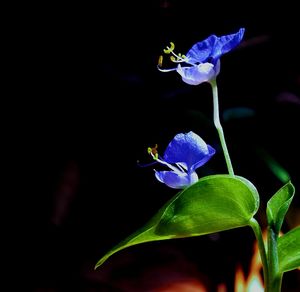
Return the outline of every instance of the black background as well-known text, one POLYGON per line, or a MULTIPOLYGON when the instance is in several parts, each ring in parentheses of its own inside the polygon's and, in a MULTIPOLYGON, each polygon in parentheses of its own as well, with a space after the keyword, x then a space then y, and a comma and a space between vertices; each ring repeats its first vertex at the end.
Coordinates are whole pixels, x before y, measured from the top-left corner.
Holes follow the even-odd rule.
MULTIPOLYGON (((9 187, 17 194, 10 205, 7 223, 10 233, 14 234, 10 262, 15 284, 22 283, 32 291, 143 291, 153 280, 149 267, 158 270, 165 265, 166 278, 171 265, 181 266, 183 262, 196 268, 178 270, 183 273, 198 274, 213 292, 216 284, 224 282, 232 289, 236 263, 241 262, 246 270, 252 253, 253 234, 247 228, 228 231, 215 235, 149 244, 129 249, 115 256, 97 271, 93 271, 94 264, 107 250, 141 226, 176 192, 155 180, 152 167, 144 168, 137 167, 137 160, 148 164, 147 147, 158 143, 161 154, 175 134, 193 130, 219 151, 199 172, 199 176, 226 172, 216 132, 212 124, 212 99, 209 85, 190 86, 182 82, 178 73, 161 73, 155 66, 163 48, 171 41, 175 42, 177 50, 184 53, 195 43, 212 34, 222 35, 236 32, 241 26, 246 29, 242 44, 235 50, 223 56, 221 60, 221 72, 218 78, 221 112, 236 107, 249 107, 255 115, 238 119, 223 120, 223 125, 235 172, 247 178, 255 184, 261 196, 261 208, 257 219, 265 226, 264 210, 267 200, 283 184, 270 170, 257 151, 263 149, 279 162, 289 173, 296 188, 296 193, 293 203, 295 209, 284 226, 285 231, 299 224, 299 135, 299 47, 298 42, 299 28, 294 7, 289 4, 264 6, 248 1, 238 5, 169 0, 165 1, 137 1, 104 3, 100 5, 74 4, 67 5, 49 4, 13 7, 6 25, 10 41, 8 59, 10 64, 7 76, 11 77, 5 110, 5 129, 9 135, 9 171, 13 180, 9 187), (127 288, 132 282, 136 282, 136 288, 127 288)), ((286 291, 295 291, 299 285, 299 271, 286 273, 286 291)))

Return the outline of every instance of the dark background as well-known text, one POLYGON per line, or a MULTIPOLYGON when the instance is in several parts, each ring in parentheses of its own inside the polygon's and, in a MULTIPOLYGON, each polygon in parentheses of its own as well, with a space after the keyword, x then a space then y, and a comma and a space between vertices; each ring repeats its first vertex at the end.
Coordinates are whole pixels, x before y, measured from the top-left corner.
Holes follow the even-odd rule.
MULTIPOLYGON (((182 1, 161 1, 105 2, 98 5, 77 4, 63 5, 46 4, 12 8, 12 17, 7 22, 7 27, 12 29, 9 60, 13 81, 9 88, 6 124, 11 152, 9 164, 13 179, 10 189, 17 193, 8 209, 8 226, 13 239, 12 251, 9 255, 12 273, 15 280, 12 285, 21 283, 32 291, 144 291, 158 279, 154 271, 173 279, 174 267, 178 267, 176 275, 195 275, 207 284, 209 291, 213 291, 218 283, 225 282, 232 291, 236 264, 241 262, 246 271, 250 261, 254 236, 249 229, 239 229, 208 236, 141 245, 116 254, 100 269, 93 271, 93 266, 102 255, 122 239, 143 225, 177 191, 168 188, 154 179, 152 167, 140 168, 136 162, 150 163, 146 148, 158 143, 161 154, 175 134, 193 130, 218 151, 209 163, 199 170, 199 176, 226 172, 217 134, 212 124, 212 98, 209 85, 190 86, 182 82, 178 73, 160 73, 156 67, 158 57, 166 45, 173 40, 178 51, 184 53, 195 43, 212 34, 223 35, 236 32, 241 26, 246 29, 243 41, 237 49, 223 56, 218 82, 223 125, 235 172, 255 183, 261 197, 261 208, 256 218, 265 226, 264 208, 267 201, 283 184, 271 171, 258 150, 262 149, 288 171, 296 188, 296 194, 284 228, 284 232, 299 224, 299 121, 300 108, 299 85, 299 27, 295 8, 287 2, 281 5, 262 6, 258 3, 247 1, 237 5, 182 1), (231 116, 232 110, 239 107, 247 108, 249 114, 242 117, 231 116)), ((299 286, 299 271, 284 274, 285 291, 296 291, 299 286)))

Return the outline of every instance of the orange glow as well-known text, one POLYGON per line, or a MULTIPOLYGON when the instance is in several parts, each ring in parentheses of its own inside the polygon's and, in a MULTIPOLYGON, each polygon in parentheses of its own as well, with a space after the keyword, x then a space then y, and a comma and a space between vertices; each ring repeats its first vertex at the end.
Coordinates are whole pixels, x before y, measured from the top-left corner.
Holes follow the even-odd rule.
POLYGON ((250 270, 249 276, 245 280, 245 276, 241 266, 238 266, 236 271, 234 289, 235 292, 262 292, 264 291, 262 278, 260 274, 260 269, 254 270, 250 270))
MULTIPOLYGON (((250 265, 249 272, 249 274, 247 278, 245 276, 241 266, 239 265, 236 270, 235 278, 234 291, 237 292, 262 292, 264 291, 264 287, 262 278, 261 273, 262 265, 258 248, 257 241, 254 246, 254 250, 250 265)), ((266 237, 266 233, 264 233, 264 241, 266 237)))
POLYGON ((258 274, 252 274, 254 275, 250 276, 248 281, 247 282, 246 291, 253 292, 263 292, 264 290, 262 280, 260 275, 258 274))
MULTIPOLYGON (((235 273, 234 286, 234 292, 264 292, 264 287, 262 274, 262 265, 259 251, 257 242, 255 241, 253 248, 253 253, 250 264, 248 276, 247 274, 246 276, 240 263, 237 265, 235 273)), ((190 280, 175 282, 160 288, 157 292, 206 292, 208 291, 205 285, 199 281, 191 279, 190 280)), ((228 291, 227 287, 225 283, 220 283, 217 287, 217 292, 226 292, 228 291)), ((265 230, 263 233, 263 239, 266 245, 267 237, 267 233, 265 230)), ((284 233, 280 232, 280 236, 284 233)))
POLYGON ((217 290, 217 292, 227 292, 227 288, 225 284, 223 283, 221 284, 219 284, 217 290))
POLYGON ((187 281, 183 281, 175 282, 165 286, 166 287, 162 287, 154 291, 161 292, 208 292, 204 285, 196 280, 185 280, 187 281))
POLYGON ((234 289, 235 292, 245 292, 246 282, 244 274, 241 266, 239 264, 236 270, 235 278, 234 289))

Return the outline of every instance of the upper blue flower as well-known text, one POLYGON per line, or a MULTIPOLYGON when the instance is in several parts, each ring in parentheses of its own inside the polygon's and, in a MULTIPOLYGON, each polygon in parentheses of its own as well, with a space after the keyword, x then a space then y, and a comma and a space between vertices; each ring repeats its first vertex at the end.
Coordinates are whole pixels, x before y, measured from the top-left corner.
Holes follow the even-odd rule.
POLYGON ((156 161, 169 167, 172 170, 166 171, 155 171, 156 178, 161 182, 172 188, 180 189, 188 186, 198 181, 198 176, 195 170, 206 163, 215 153, 215 149, 205 143, 203 139, 193 132, 191 131, 185 134, 181 133, 176 135, 169 144, 162 158, 157 154, 156 146, 155 148, 149 148, 149 152, 156 161))
MULTIPOLYGON (((167 72, 176 70, 181 76, 183 81, 191 85, 197 85, 204 82, 208 82, 216 77, 220 71, 220 57, 234 48, 240 43, 246 30, 242 27, 237 33, 219 37, 215 35, 210 36, 204 40, 193 45, 186 55, 176 54, 174 52, 175 45, 171 42, 171 47, 168 47, 163 51, 167 54, 172 54, 171 59, 174 63, 179 63, 176 68, 168 69, 159 69, 160 71, 167 72), (181 66, 180 63, 184 63, 188 66, 181 66)), ((162 55, 159 61, 159 68, 162 65, 162 55)))

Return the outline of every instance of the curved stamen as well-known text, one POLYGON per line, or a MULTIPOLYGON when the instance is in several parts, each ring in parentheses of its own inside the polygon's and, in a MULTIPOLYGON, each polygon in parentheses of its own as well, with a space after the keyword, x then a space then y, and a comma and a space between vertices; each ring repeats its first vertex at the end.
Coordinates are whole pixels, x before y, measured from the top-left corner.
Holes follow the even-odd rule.
POLYGON ((181 167, 178 167, 178 168, 168 163, 162 159, 159 155, 157 151, 157 145, 156 143, 155 147, 151 148, 152 147, 148 147, 148 152, 152 157, 155 161, 167 166, 176 173, 178 174, 182 174, 182 172, 184 172, 181 167))
POLYGON ((187 171, 187 168, 185 166, 180 163, 176 163, 176 166, 183 172, 187 171))
POLYGON ((176 62, 185 62, 187 59, 185 55, 181 55, 180 52, 178 55, 172 51, 171 52, 171 53, 173 56, 170 57, 171 61, 176 62), (174 56, 176 57, 176 59, 173 57, 174 56))
POLYGON ((165 54, 169 54, 174 50, 175 46, 176 45, 172 42, 170 42, 171 47, 168 47, 167 45, 166 49, 163 50, 165 54))
POLYGON ((174 56, 173 56, 170 57, 170 60, 175 63, 180 63, 185 62, 183 63, 189 64, 193 66, 197 66, 197 64, 189 62, 188 58, 184 55, 178 54, 178 55, 173 52, 171 52, 174 56), (177 59, 174 58, 174 57, 175 56, 177 59))
POLYGON ((178 174, 182 174, 183 171, 182 171, 178 168, 170 164, 165 161, 158 158, 154 159, 158 162, 167 166, 176 173, 178 174))
POLYGON ((176 71, 177 69, 178 68, 166 69, 162 69, 158 66, 160 65, 157 65, 157 69, 162 72, 167 72, 176 71))
MULTIPOLYGON (((161 69, 157 64, 157 69, 162 72, 167 72, 174 71, 178 70, 179 65, 181 69, 189 68, 192 66, 180 66, 180 64, 178 64, 178 67, 169 69, 161 69)), ((192 64, 190 65, 195 66, 196 66, 198 65, 192 64)))
MULTIPOLYGON (((166 49, 162 50, 167 54, 172 54, 172 56, 170 56, 170 60, 175 63, 180 63, 185 62, 185 63, 193 66, 197 66, 196 64, 189 62, 188 58, 184 55, 180 53, 176 54, 174 51, 175 46, 173 42, 170 42, 171 46, 172 47, 167 46, 166 49)), ((164 72, 168 72, 177 70, 177 68, 167 69, 161 69, 163 61, 163 57, 164 56, 160 55, 158 61, 157 67, 159 71, 164 72)), ((185 68, 184 66, 183 68, 185 68)))

